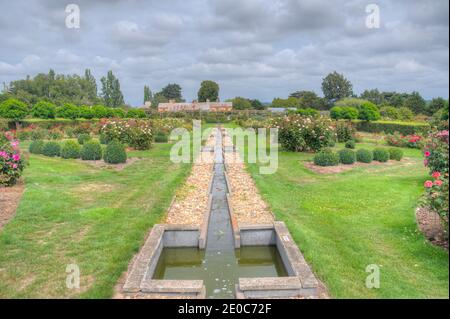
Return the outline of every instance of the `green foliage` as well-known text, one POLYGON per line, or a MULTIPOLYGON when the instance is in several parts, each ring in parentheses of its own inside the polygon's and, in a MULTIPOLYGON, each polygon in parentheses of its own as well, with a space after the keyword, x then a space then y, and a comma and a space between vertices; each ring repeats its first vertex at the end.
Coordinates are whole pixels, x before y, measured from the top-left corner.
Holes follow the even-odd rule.
POLYGON ((310 108, 307 108, 303 109, 299 109, 295 112, 298 114, 302 116, 311 117, 317 117, 321 114, 316 109, 310 108))
POLYGON ((7 118, 14 120, 18 120, 22 119, 26 116, 27 116, 29 112, 28 108, 26 104, 18 100, 13 98, 9 98, 1 103, 0 106, 0 117, 7 118))
POLYGON ((178 102, 182 101, 182 92, 181 94, 182 89, 180 85, 173 83, 175 84, 169 84, 163 88, 161 92, 160 93, 168 100, 174 100, 178 102))
POLYGON ((371 163, 373 160, 373 153, 371 150, 363 149, 358 149, 356 153, 356 158, 358 162, 367 163, 371 163))
POLYGON ((400 114, 397 108, 390 106, 385 106, 380 109, 380 113, 383 118, 389 120, 396 120, 400 119, 400 114))
POLYGON ((426 102, 418 92, 413 92, 413 93, 409 95, 407 99, 404 101, 403 106, 408 108, 412 110, 415 114, 424 114, 426 111, 426 102))
POLYGON ((238 110, 245 110, 253 108, 251 103, 248 99, 241 97, 235 97, 235 98, 230 100, 233 104, 233 109, 238 110))
POLYGON ((418 135, 408 135, 406 136, 401 134, 397 132, 393 133, 395 134, 387 134, 385 138, 387 144, 391 146, 400 147, 404 147, 420 149, 424 146, 424 139, 422 136, 418 135))
POLYGON ((107 134, 106 134, 102 132, 101 134, 100 132, 99 139, 100 143, 103 144, 108 144, 109 141, 108 138, 107 134))
POLYGON ((294 97, 290 97, 286 99, 276 98, 274 98, 271 104, 271 107, 276 108, 299 108, 300 104, 298 99, 294 97))
POLYGON ((440 97, 436 98, 433 98, 426 108, 426 114, 428 115, 432 115, 436 113, 438 111, 442 109, 447 109, 448 111, 449 104, 448 100, 446 100, 440 97))
POLYGON ((145 85, 144 88, 144 103, 147 102, 151 102, 152 100, 152 93, 149 87, 145 85))
POLYGON ((77 138, 79 144, 82 145, 86 142, 91 140, 91 138, 90 134, 86 133, 81 133, 83 134, 79 134, 77 138))
POLYGON ((82 106, 80 107, 79 108, 79 117, 85 119, 91 119, 95 117, 95 115, 93 109, 89 106, 82 106))
POLYGON ((128 110, 127 115, 128 118, 146 118, 147 116, 144 110, 140 109, 133 108, 128 110))
POLYGON ((319 97, 315 92, 311 91, 297 91, 293 93, 288 97, 293 97, 298 99, 298 103, 300 108, 312 108, 318 110, 323 110, 327 109, 327 104, 325 100, 325 99, 319 97))
POLYGON ((99 119, 103 118, 107 118, 109 113, 108 112, 108 108, 102 105, 96 105, 92 107, 92 111, 94 116, 92 117, 99 119))
POLYGON ((105 134, 104 140, 109 142, 110 141, 117 140, 134 148, 140 150, 145 150, 150 148, 152 144, 153 140, 153 134, 152 123, 148 120, 113 120, 104 124, 101 130, 101 134, 105 134))
POLYGON ((347 165, 350 165, 355 163, 356 159, 356 155, 354 151, 350 149, 343 149, 338 152, 339 158, 340 163, 347 165))
POLYGON ((70 140, 64 143, 61 149, 61 157, 65 159, 75 159, 80 157, 80 148, 81 150, 80 143, 79 145, 76 141, 70 140))
POLYGON ((116 140, 114 140, 109 143, 106 148, 104 155, 104 161, 107 163, 114 164, 125 163, 127 159, 127 155, 125 149, 125 148, 121 143, 116 140))
POLYGON ((91 140, 91 141, 86 142, 81 148, 80 154, 82 160, 98 160, 102 159, 102 148, 99 142, 91 140))
POLYGON ((348 140, 345 144, 345 148, 350 149, 355 149, 356 145, 356 144, 354 140, 348 140))
POLYGON ((212 102, 218 100, 219 96, 219 86, 216 82, 208 80, 204 81, 202 81, 201 84, 200 88, 198 92, 198 101, 201 102, 205 102, 208 100, 212 102))
POLYGON ((365 121, 375 121, 380 119, 381 117, 380 113, 376 105, 370 102, 364 102, 360 107, 358 117, 358 119, 365 121))
MULTIPOLYGON (((13 136, 9 134, 1 134, 0 137, 0 186, 13 186, 18 180, 22 174, 25 164, 25 163, 20 153, 19 145, 17 140, 14 140, 13 136)), ((1 206, 2 210, 4 202, 1 206)))
POLYGON ((343 75, 338 73, 335 71, 329 74, 323 79, 322 86, 322 90, 325 97, 329 102, 333 102, 344 98, 349 97, 353 94, 353 87, 350 81, 347 80, 343 75))
POLYGON ((356 122, 356 128, 358 131, 374 133, 381 133, 392 134, 398 132, 404 135, 421 134, 427 133, 430 129, 430 125, 426 123, 402 122, 378 121, 372 122, 362 121, 360 122, 356 122))
POLYGON ((390 159, 394 160, 399 161, 402 159, 404 154, 402 150, 398 148, 390 148, 389 151, 389 155, 390 159))
POLYGON ((266 108, 262 103, 262 102, 256 99, 254 99, 250 101, 251 104, 253 109, 258 110, 264 110, 266 108))
POLYGON ((44 139, 48 137, 48 130, 40 128, 37 128, 31 131, 31 139, 34 140, 40 140, 44 139))
POLYGON ((379 105, 383 104, 384 100, 384 95, 377 89, 374 89, 370 90, 366 90, 360 95, 361 99, 364 99, 369 101, 377 105, 379 105))
POLYGON ((61 150, 60 144, 57 142, 52 141, 45 143, 42 152, 42 154, 49 157, 53 157, 60 156, 61 150))
POLYGON ((75 105, 70 103, 66 103, 56 109, 56 116, 62 118, 70 119, 74 119, 79 118, 80 112, 80 108, 75 105))
POLYGON ((41 154, 43 153, 44 143, 42 140, 35 140, 31 142, 29 146, 29 152, 33 154, 41 154))
POLYGON ((158 143, 167 143, 168 141, 168 135, 163 133, 158 132, 155 136, 155 142, 158 143))
POLYGON ((341 119, 345 119, 350 120, 357 119, 359 114, 357 109, 353 107, 347 106, 334 106, 330 111, 330 117, 337 120, 341 119))
POLYGON ((46 119, 50 119, 55 118, 56 112, 56 106, 52 103, 44 101, 38 101, 33 107, 30 113, 34 116, 33 117, 46 119))
POLYGON ((115 77, 112 71, 108 71, 107 76, 101 78, 102 87, 102 91, 101 95, 105 102, 106 106, 111 107, 118 107, 124 105, 124 100, 122 92, 121 92, 119 80, 115 77))
POLYGON ((124 118, 126 115, 126 113, 124 109, 120 108, 113 108, 115 109, 110 109, 112 112, 113 117, 122 118, 124 118))
POLYGON ((346 142, 350 140, 354 140, 355 138, 356 131, 354 126, 352 122, 348 121, 337 121, 335 124, 336 135, 338 142, 346 142))
POLYGON ((314 164, 320 166, 337 166, 339 163, 340 159, 339 155, 335 153, 330 150, 326 149, 321 151, 314 156, 314 164))
POLYGON ((387 162, 390 158, 390 156, 389 151, 384 148, 375 148, 373 151, 373 159, 376 161, 383 162, 387 162))
POLYGON ((335 106, 346 107, 352 107, 358 110, 360 109, 361 105, 370 101, 358 98, 348 97, 346 98, 341 99, 337 101, 336 100, 335 106))

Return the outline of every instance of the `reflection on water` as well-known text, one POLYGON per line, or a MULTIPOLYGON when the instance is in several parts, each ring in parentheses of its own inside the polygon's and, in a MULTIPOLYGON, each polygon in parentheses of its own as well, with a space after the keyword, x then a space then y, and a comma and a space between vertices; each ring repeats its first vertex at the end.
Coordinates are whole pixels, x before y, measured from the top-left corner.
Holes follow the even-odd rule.
POLYGON ((189 280, 203 280, 206 287, 207 298, 234 298, 235 284, 237 284, 238 278, 267 277, 279 277, 288 276, 276 247, 271 246, 252 246, 230 251, 226 251, 200 250, 196 248, 165 248, 162 252, 154 273, 153 279, 189 280))

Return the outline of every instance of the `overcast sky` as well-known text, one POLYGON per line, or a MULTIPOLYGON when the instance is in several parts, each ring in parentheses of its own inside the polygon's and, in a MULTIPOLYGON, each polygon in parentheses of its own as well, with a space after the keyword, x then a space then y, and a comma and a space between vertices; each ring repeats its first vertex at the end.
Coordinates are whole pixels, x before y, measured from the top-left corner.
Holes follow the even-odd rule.
POLYGON ((144 84, 149 85, 154 93, 170 82, 182 85, 184 98, 191 100, 195 98, 201 81, 207 79, 217 81, 221 87, 220 96, 223 100, 237 95, 270 102, 275 97, 285 97, 295 90, 313 90, 321 95, 321 79, 333 70, 344 74, 354 84, 354 91, 358 94, 368 87, 382 90, 408 92, 416 90, 428 99, 435 96, 449 97, 449 0, 393 0, 389 1, 337 0, 171 0, 164 1, 123 0, 67 0, 0 0, 2 15, 0 22, 0 82, 6 82, 53 69, 58 73, 82 74, 85 68, 91 69, 97 81, 110 69, 119 77, 126 102, 136 106, 142 104, 144 84), (68 3, 78 4, 80 12, 80 29, 67 29, 65 22, 66 17, 65 8, 68 3), (366 28, 366 4, 377 3, 380 9, 381 25, 379 29, 366 28))

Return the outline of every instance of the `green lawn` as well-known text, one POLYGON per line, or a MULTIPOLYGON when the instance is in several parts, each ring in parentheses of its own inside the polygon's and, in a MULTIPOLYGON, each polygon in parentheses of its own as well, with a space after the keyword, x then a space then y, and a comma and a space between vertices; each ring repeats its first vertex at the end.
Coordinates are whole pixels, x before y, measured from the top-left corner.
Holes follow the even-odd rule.
MULTIPOLYGON (((332 297, 337 298, 449 298, 449 261, 448 253, 429 244, 418 231, 415 220, 415 209, 422 192, 427 173, 423 166, 420 150, 404 149, 405 155, 410 158, 410 164, 404 165, 363 167, 337 174, 321 175, 310 171, 303 166, 304 162, 312 159, 312 154, 286 152, 279 152, 279 169, 274 175, 259 175, 258 164, 248 164, 248 169, 255 181, 263 197, 271 207, 278 219, 286 223, 301 250, 317 275, 327 286, 332 297), (366 267, 370 264, 379 264, 381 275, 380 289, 369 289, 365 287, 366 267)), ((375 148, 374 143, 357 144, 357 148, 375 148)), ((343 148, 342 143, 335 148, 343 148)))
POLYGON ((190 165, 173 164, 169 159, 170 144, 157 144, 149 151, 132 152, 131 156, 139 156, 144 158, 121 171, 96 168, 76 161, 32 155, 30 159, 30 165, 25 169, 26 190, 15 217, 0 233, 0 298, 55 297, 107 298, 112 296, 114 286, 131 259, 143 243, 145 237, 152 225, 160 221, 166 210, 178 185, 182 184, 190 170, 190 165), (81 290, 71 290, 66 288, 66 266, 73 263, 79 266, 81 274, 81 290))

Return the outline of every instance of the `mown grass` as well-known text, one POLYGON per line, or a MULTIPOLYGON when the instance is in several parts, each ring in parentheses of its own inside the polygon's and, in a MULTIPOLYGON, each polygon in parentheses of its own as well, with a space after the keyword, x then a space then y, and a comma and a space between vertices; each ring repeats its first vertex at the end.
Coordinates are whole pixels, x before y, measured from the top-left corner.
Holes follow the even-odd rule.
MULTIPOLYGON (((427 177, 427 173, 423 166, 421 151, 412 149, 403 149, 408 161, 403 163, 357 168, 342 173, 321 175, 305 168, 303 164, 312 159, 314 154, 285 152, 279 152, 279 167, 276 173, 271 175, 260 175, 259 164, 247 164, 248 170, 254 179, 263 197, 270 206, 278 219, 284 221, 287 225, 309 264, 320 279, 328 287, 331 297, 338 298, 449 298, 449 264, 448 253, 428 243, 418 230, 415 218, 415 210, 423 190, 423 182, 427 177), (380 267, 380 289, 368 289, 365 284, 368 273, 365 268, 372 263, 380 267)), ((357 148, 372 149, 378 145, 370 143, 358 144, 357 148)), ((338 144, 335 149, 343 148, 343 144, 338 144)))
POLYGON ((143 157, 139 161, 121 171, 95 168, 79 161, 31 155, 29 160, 30 164, 25 171, 26 189, 15 217, 0 233, 0 298, 27 298, 32 297, 45 298, 54 297, 107 298, 112 296, 114 286, 131 259, 143 243, 145 236, 154 223, 159 222, 164 214, 176 189, 186 178, 190 170, 190 164, 173 164, 169 159, 170 144, 156 144, 151 150, 134 152, 129 155, 143 157), (66 268, 69 263, 79 265, 81 277, 81 289, 67 289, 66 284, 66 268))

